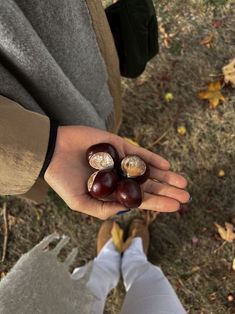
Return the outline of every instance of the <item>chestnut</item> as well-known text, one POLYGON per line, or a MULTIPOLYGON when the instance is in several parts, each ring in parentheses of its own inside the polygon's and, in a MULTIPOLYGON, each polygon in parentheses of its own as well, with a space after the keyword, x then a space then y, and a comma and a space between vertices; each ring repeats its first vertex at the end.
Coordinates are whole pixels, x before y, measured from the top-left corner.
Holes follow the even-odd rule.
POLYGON ((114 146, 108 143, 101 143, 93 145, 92 146, 88 148, 86 155, 88 161, 91 167, 98 170, 113 168, 118 162, 119 158, 117 151, 114 146))
MULTIPOLYGON (((145 172, 142 175, 134 177, 129 176, 129 178, 133 179, 135 181, 140 184, 142 184, 149 178, 150 174, 150 167, 146 164, 145 163, 146 168, 145 172)), ((119 164, 116 165, 116 168, 115 168, 120 178, 128 178, 128 176, 127 171, 123 168, 122 170, 122 165, 121 167, 122 161, 119 161, 119 164)), ((139 158, 138 155, 137 157, 139 158)))
POLYGON ((143 175, 148 173, 146 164, 139 156, 135 155, 128 155, 122 159, 121 164, 121 168, 125 176, 129 177, 127 178, 132 178, 139 177, 143 175))
POLYGON ((127 208, 135 208, 139 207, 142 202, 142 192, 140 187, 138 183, 131 179, 126 179, 117 183, 116 191, 116 197, 119 203, 123 205, 127 208))
POLYGON ((132 178, 133 180, 140 184, 142 184, 149 178, 150 174, 150 168, 146 163, 146 171, 140 176, 132 178))
POLYGON ((87 187, 90 194, 94 197, 100 199, 100 198, 104 198, 108 196, 113 193, 116 187, 118 179, 117 173, 111 169, 105 169, 93 173, 89 178, 87 183, 87 187))

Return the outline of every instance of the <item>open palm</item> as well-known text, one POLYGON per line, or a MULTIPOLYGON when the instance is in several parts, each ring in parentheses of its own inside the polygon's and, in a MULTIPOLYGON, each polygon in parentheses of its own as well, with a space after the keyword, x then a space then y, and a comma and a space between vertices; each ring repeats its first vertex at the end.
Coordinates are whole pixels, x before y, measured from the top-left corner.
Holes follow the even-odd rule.
POLYGON ((189 199, 189 194, 184 189, 188 183, 185 178, 173 172, 169 171, 170 165, 168 161, 158 155, 143 148, 137 147, 129 143, 120 137, 111 133, 94 128, 82 126, 66 126, 59 127, 57 136, 56 145, 53 157, 45 173, 45 179, 50 186, 58 193, 71 209, 91 215, 102 219, 106 219, 125 209, 122 205, 114 201, 102 201, 94 199, 88 192, 86 182, 91 173, 95 171, 90 168, 86 159, 86 151, 90 146, 98 143, 105 142, 112 144, 117 150, 121 158, 128 154, 138 154, 150 167, 150 177, 142 186, 144 193, 143 201, 139 208, 148 210, 152 210, 162 212, 169 212, 178 210, 181 203, 186 203, 189 199))

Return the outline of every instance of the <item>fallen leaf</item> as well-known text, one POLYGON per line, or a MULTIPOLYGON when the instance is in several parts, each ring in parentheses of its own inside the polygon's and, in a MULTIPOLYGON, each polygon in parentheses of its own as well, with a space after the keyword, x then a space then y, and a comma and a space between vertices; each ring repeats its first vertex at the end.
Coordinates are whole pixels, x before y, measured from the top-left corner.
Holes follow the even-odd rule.
POLYGON ((113 222, 113 226, 111 231, 112 239, 113 242, 117 250, 121 253, 127 249, 130 245, 132 242, 133 237, 134 239, 135 234, 135 230, 132 231, 134 231, 132 236, 128 237, 128 238, 124 243, 123 238, 123 229, 121 229, 119 225, 115 222, 113 222))
POLYGON ((225 99, 221 92, 221 90, 222 86, 220 81, 216 81, 218 82, 213 82, 208 84, 208 89, 205 91, 199 92, 196 96, 200 99, 208 100, 210 105, 211 110, 212 109, 215 109, 219 104, 220 101, 225 101, 225 99))
POLYGON ((132 139, 127 137, 124 137, 122 138, 131 144, 134 145, 138 147, 140 147, 140 145, 139 145, 137 141, 136 143, 136 141, 132 139))
POLYGON ((171 102, 174 98, 173 94, 171 92, 167 92, 164 96, 165 101, 167 102, 171 102))
POLYGON ((183 126, 178 126, 177 129, 177 133, 182 136, 186 134, 186 132, 187 132, 185 127, 183 126))
POLYGON ((235 272, 235 259, 234 257, 232 267, 235 272))
POLYGON ((159 27, 159 31, 163 40, 163 43, 166 48, 170 48, 171 40, 170 36, 169 36, 164 27, 163 24, 160 24, 159 27))
POLYGON ((113 222, 113 225, 111 233, 112 235, 112 240, 116 248, 119 252, 122 252, 123 246, 123 231, 120 227, 116 222, 113 222))
POLYGON ((224 177, 225 175, 225 171, 222 169, 220 169, 218 173, 218 177, 224 177))
POLYGON ((148 80, 148 77, 145 71, 144 73, 137 78, 135 82, 135 83, 137 86, 141 86, 145 84, 148 80))
POLYGON ((206 46, 207 48, 211 48, 214 40, 214 36, 212 33, 208 35, 200 41, 200 44, 206 46))
POLYGON ((225 83, 229 83, 230 82, 235 88, 235 57, 230 63, 222 68, 223 73, 224 75, 224 79, 225 83))
POLYGON ((227 242, 228 242, 232 243, 235 238, 235 233, 233 231, 234 226, 232 224, 225 222, 225 228, 224 228, 218 224, 216 222, 215 225, 217 228, 219 235, 220 233, 221 238, 227 242))

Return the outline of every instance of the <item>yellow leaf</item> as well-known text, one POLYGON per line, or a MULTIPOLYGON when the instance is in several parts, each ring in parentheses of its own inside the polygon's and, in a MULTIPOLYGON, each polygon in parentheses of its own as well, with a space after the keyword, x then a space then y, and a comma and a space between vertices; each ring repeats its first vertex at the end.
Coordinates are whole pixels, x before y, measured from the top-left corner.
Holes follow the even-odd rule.
POLYGON ((185 133, 187 132, 185 127, 183 126, 178 126, 177 128, 177 132, 178 134, 183 136, 183 135, 187 134, 185 133))
POLYGON ((222 86, 220 81, 216 81, 218 82, 213 82, 208 84, 208 89, 197 94, 198 98, 201 99, 208 100, 210 105, 211 110, 212 109, 215 109, 219 104, 220 101, 224 101, 225 99, 221 92, 221 90, 222 86))
POLYGON ((140 145, 135 141, 130 138, 124 137, 122 138, 131 144, 139 147, 140 145))
POLYGON ((235 238, 235 233, 233 232, 233 228, 234 228, 232 224, 225 222, 225 228, 224 228, 218 224, 216 222, 215 225, 217 228, 219 235, 220 233, 221 238, 227 242, 228 242, 232 243, 235 238))
POLYGON ((218 173, 218 177, 224 177, 225 175, 225 173, 223 169, 220 169, 218 173))
POLYGON ((173 94, 169 92, 165 94, 164 97, 165 101, 167 102, 171 102, 174 98, 173 94))
POLYGON ((130 245, 132 243, 132 239, 133 239, 135 235, 134 233, 129 237, 128 238, 124 243, 123 238, 123 229, 121 229, 119 225, 115 222, 113 222, 113 226, 111 231, 112 239, 113 242, 117 250, 121 253, 127 249, 130 245))
POLYGON ((120 227, 116 222, 113 222, 113 225, 111 233, 112 235, 112 240, 117 250, 121 253, 123 249, 123 231, 120 227))
POLYGON ((212 33, 208 35, 200 41, 200 44, 205 46, 209 48, 211 48, 212 44, 214 40, 214 36, 212 33))
POLYGON ((222 69, 224 76, 224 80, 227 84, 228 83, 230 82, 234 87, 235 85, 235 59, 232 59, 230 63, 222 68, 222 69))

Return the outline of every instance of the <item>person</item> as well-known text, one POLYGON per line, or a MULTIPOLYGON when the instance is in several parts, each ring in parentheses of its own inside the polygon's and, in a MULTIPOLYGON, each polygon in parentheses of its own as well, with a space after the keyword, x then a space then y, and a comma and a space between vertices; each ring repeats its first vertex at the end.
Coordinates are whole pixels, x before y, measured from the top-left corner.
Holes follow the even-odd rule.
MULTIPOLYGON (((140 208, 157 211, 175 211, 191 197, 185 190, 187 183, 185 178, 171 171, 169 161, 143 148, 135 147, 116 134, 121 122, 121 95, 119 62, 113 39, 101 0, 55 0, 51 1, 1 0, 0 7, 0 194, 24 196, 40 203, 43 199, 49 185, 67 204, 71 209, 105 220, 126 209, 115 201, 97 201, 89 195, 85 184, 91 171, 85 161, 85 154, 88 147, 99 142, 107 142, 115 146, 121 157, 130 154, 136 154, 143 158, 150 166, 150 179, 143 185, 144 197, 140 208)), ((55 260, 56 255, 67 240, 63 239, 54 250, 46 252, 45 247, 57 236, 51 235, 22 257, 5 279, 1 281, 0 298, 0 309, 2 314, 65 313, 85 312, 90 300, 96 299, 98 311, 102 309, 104 297, 117 281, 119 274, 120 255, 113 247, 110 241, 102 248, 97 257, 80 280, 71 280, 66 269, 74 255, 74 250, 63 265, 55 260), (117 267, 113 274, 108 273, 113 280, 103 287, 103 294, 95 296, 84 284, 88 276, 92 281, 94 269, 110 250, 110 255, 117 267)), ((141 250, 140 239, 124 253, 123 261, 128 259, 128 252, 133 252, 137 249, 139 258, 149 267, 145 254, 141 250)), ((129 282, 128 267, 123 267, 129 289, 132 284, 131 277, 129 282)), ((104 275, 107 270, 98 269, 97 276, 104 275)), ((72 277, 80 276, 82 269, 75 271, 72 277)), ((102 286, 102 277, 96 278, 102 286)))
POLYGON ((0 283, 0 314, 31 314, 35 313, 52 314, 71 314, 75 313, 86 314, 103 314, 107 294, 118 284, 121 274, 123 278, 125 288, 127 293, 121 310, 121 314, 160 314, 164 313, 175 314, 185 314, 186 312, 168 281, 159 267, 153 265, 148 261, 146 256, 150 242, 148 226, 142 218, 134 218, 129 226, 128 237, 132 240, 121 256, 111 237, 111 231, 113 227, 113 221, 107 220, 102 224, 97 237, 97 256, 92 263, 77 268, 70 274, 67 270, 77 252, 73 250, 64 263, 58 262, 55 257, 69 240, 65 236, 53 250, 46 250, 47 246, 55 239, 56 235, 50 235, 28 253, 22 256, 20 260, 0 283))
POLYGON ((89 196, 85 183, 91 171, 85 161, 85 153, 88 147, 99 142, 107 142, 114 145, 122 157, 127 154, 137 154, 150 164, 151 178, 143 185, 144 199, 140 208, 161 211, 177 211, 182 203, 188 202, 189 193, 184 190, 188 182, 182 177, 170 171, 170 164, 165 159, 142 148, 138 148, 128 143, 115 134, 121 122, 120 87, 120 73, 117 53, 107 19, 101 1, 85 0, 36 1, 2 0, 0 6, 0 195, 15 195, 27 197, 39 203, 43 201, 48 185, 58 193, 71 209, 103 219, 106 219, 125 209, 117 202, 98 201, 89 196))

